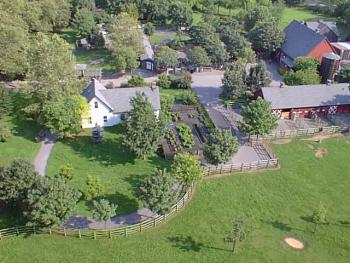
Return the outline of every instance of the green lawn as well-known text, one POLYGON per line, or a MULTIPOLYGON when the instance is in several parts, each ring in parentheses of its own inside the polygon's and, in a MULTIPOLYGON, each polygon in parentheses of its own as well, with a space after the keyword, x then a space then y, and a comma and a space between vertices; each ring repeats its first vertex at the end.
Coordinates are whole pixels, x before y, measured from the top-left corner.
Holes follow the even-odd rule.
POLYGON ((40 147, 40 143, 35 143, 35 136, 37 136, 39 130, 33 121, 28 120, 24 119, 19 119, 14 116, 7 116, 0 122, 6 122, 11 127, 13 134, 9 141, 4 143, 0 143, 0 166, 6 166, 10 164, 13 160, 18 159, 23 159, 27 160, 34 161, 36 155, 40 147))
POLYGON ((282 28, 285 28, 290 22, 294 20, 301 21, 313 20, 322 19, 329 19, 329 17, 325 17, 327 16, 321 14, 317 14, 308 10, 300 8, 292 8, 286 7, 283 12, 281 23, 282 28))
MULTIPOLYGON (((141 205, 133 194, 136 187, 140 182, 142 178, 153 173, 157 167, 166 167, 170 164, 162 158, 154 157, 144 161, 136 158, 127 152, 127 151, 122 145, 122 135, 124 131, 123 127, 121 125, 114 127, 105 129, 104 143, 100 144, 93 144, 91 138, 91 130, 84 130, 77 138, 57 143, 54 147, 48 163, 47 171, 48 175, 54 175, 63 164, 70 164, 74 167, 75 174, 71 184, 82 192, 86 192, 86 179, 88 175, 99 176, 105 189, 105 198, 117 204, 118 204, 117 214, 126 214, 137 210, 141 205)), ((89 207, 89 203, 85 201, 81 201, 78 205, 77 214, 90 215, 89 207)))
POLYGON ((202 182, 197 188, 193 199, 186 208, 167 224, 136 236, 114 240, 81 240, 73 238, 42 236, 21 237, 0 241, 0 261, 9 262, 285 262, 348 262, 350 255, 349 189, 350 181, 349 172, 350 138, 325 139, 322 143, 298 140, 288 145, 274 145, 274 149, 281 160, 281 169, 257 174, 238 175, 202 182), (247 239, 238 248, 238 252, 235 256, 229 251, 230 245, 222 241, 230 229, 232 216, 244 215, 249 223, 247 239), (309 216, 321 200, 327 208, 329 225, 320 226, 316 234, 312 233, 313 224, 309 222, 309 216), (304 242, 307 247, 302 251, 295 251, 285 245, 283 239, 290 236, 298 238, 304 242), (329 152, 322 158, 314 157, 317 148, 325 148, 329 152))

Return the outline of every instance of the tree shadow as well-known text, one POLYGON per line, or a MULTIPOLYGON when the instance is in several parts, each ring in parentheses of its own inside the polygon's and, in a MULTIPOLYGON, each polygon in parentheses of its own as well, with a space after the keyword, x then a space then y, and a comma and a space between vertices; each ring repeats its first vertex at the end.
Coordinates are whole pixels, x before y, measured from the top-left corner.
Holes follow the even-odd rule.
POLYGON ((285 223, 275 220, 276 221, 265 221, 264 223, 270 224, 273 227, 282 231, 289 232, 293 229, 292 227, 285 223))
POLYGON ((309 216, 302 216, 299 218, 306 222, 310 223, 314 223, 313 222, 312 216, 308 215, 309 216))
MULTIPOLYGON (((105 199, 109 201, 111 203, 118 205, 116 212, 117 212, 117 215, 123 215, 128 214, 134 212, 139 209, 139 204, 136 198, 131 198, 131 197, 118 192, 117 192, 113 194, 108 194, 95 199, 97 199, 97 200, 101 199, 105 199)), ((92 208, 92 202, 90 202, 89 207, 92 208)))
POLYGON ((338 223, 342 226, 346 227, 350 227, 350 221, 339 220, 338 223))
POLYGON ((171 242, 174 247, 176 247, 185 252, 193 251, 194 252, 200 252, 204 245, 202 244, 204 243, 197 242, 190 236, 176 236, 172 237, 169 237, 167 238, 169 242, 171 242))

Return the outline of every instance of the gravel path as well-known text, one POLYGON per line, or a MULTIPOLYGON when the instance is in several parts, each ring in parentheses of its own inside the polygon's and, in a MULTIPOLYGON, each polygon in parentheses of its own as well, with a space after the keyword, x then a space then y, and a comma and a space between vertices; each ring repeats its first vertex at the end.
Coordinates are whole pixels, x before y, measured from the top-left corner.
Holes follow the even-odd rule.
POLYGON ((42 177, 43 175, 44 177, 48 159, 50 155, 52 149, 56 141, 55 135, 49 134, 47 135, 46 135, 41 144, 41 147, 38 154, 37 155, 34 163, 35 169, 42 177))
POLYGON ((82 216, 76 215, 78 216, 73 216, 68 219, 64 225, 66 228, 77 229, 82 229, 86 228, 95 229, 116 228, 121 227, 127 225, 136 224, 143 221, 157 217, 159 215, 146 208, 142 208, 133 213, 126 215, 116 216, 112 218, 105 223, 105 222, 98 221, 90 217, 82 216))

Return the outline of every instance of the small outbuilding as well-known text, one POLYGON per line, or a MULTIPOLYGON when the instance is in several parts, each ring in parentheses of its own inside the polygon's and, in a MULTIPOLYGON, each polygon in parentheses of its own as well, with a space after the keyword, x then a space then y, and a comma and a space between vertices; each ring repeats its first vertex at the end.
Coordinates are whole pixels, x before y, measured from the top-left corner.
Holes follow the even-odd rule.
POLYGON ((140 67, 147 70, 154 71, 155 70, 154 53, 153 49, 148 37, 147 36, 143 34, 143 38, 142 41, 144 49, 144 53, 140 56, 140 67))
POLYGON ((271 106, 274 114, 281 118, 293 119, 301 117, 311 118, 316 115, 322 117, 330 115, 350 113, 350 95, 349 84, 345 83, 339 84, 325 84, 313 85, 291 86, 283 86, 280 88, 267 87, 262 89, 258 95, 267 101, 271 102, 271 106))

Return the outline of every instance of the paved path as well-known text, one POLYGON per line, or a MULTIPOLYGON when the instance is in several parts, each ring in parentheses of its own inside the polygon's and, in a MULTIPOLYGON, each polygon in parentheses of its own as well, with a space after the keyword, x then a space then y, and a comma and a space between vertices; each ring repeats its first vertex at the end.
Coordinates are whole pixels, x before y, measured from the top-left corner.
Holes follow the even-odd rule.
POLYGON ((158 214, 154 213, 148 208, 142 208, 133 213, 126 215, 116 216, 112 218, 105 223, 105 222, 98 221, 90 217, 82 216, 76 215, 78 216, 73 216, 68 219, 64 225, 66 228, 77 229, 81 229, 88 228, 93 229, 116 228, 121 227, 127 225, 136 224, 146 220, 154 218, 158 216, 158 214))
POLYGON ((37 155, 34 164, 36 171, 42 176, 46 175, 45 174, 45 171, 47 164, 48 159, 50 155, 52 149, 56 141, 56 139, 54 135, 50 134, 46 136, 45 137, 41 143, 41 147, 38 154, 37 155))
POLYGON ((240 109, 226 109, 222 103, 219 97, 221 93, 222 80, 224 72, 222 71, 211 71, 213 72, 195 73, 191 76, 193 81, 192 86, 193 91, 197 94, 202 104, 203 104, 216 127, 223 129, 230 129, 233 134, 237 137, 240 144, 241 145, 238 152, 232 156, 232 157, 226 164, 248 163, 263 160, 269 159, 267 152, 259 148, 248 146, 247 141, 244 134, 241 133, 238 128, 239 121, 241 120, 240 109))

